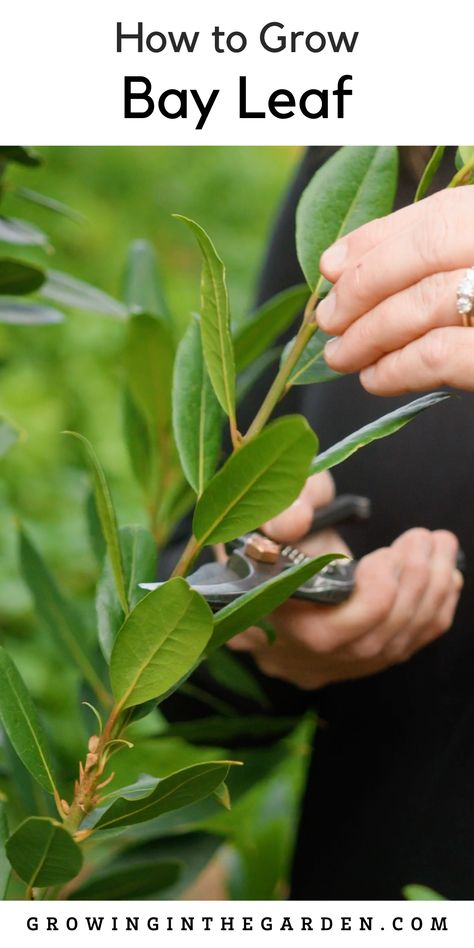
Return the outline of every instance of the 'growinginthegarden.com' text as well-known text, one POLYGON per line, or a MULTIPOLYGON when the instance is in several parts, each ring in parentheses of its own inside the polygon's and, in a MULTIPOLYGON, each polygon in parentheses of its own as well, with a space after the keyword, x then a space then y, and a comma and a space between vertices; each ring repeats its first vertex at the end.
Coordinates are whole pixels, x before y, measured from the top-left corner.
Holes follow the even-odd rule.
POLYGON ((391 930, 395 932, 448 932, 447 917, 440 913, 421 916, 415 913, 398 914, 388 919, 370 916, 337 915, 303 916, 278 914, 272 915, 159 915, 147 914, 86 915, 72 914, 60 917, 52 913, 51 915, 29 915, 24 922, 28 932, 76 932, 80 933, 135 932, 147 931, 164 933, 189 932, 203 933, 256 932, 321 932, 371 932, 391 930))

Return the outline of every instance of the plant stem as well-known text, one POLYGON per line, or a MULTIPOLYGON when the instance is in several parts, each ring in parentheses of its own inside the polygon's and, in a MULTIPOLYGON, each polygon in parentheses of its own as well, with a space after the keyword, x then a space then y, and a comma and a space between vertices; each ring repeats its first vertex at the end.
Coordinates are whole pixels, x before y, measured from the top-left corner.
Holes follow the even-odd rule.
POLYGON ((192 534, 172 574, 172 578, 179 576, 185 576, 192 564, 194 560, 201 550, 202 544, 201 545, 192 534))
MULTIPOLYGON (((320 279, 316 288, 309 298, 305 308, 303 320, 296 337, 292 348, 274 380, 259 410, 244 437, 237 429, 235 418, 229 418, 230 430, 234 452, 238 450, 242 445, 261 431, 281 397, 286 393, 288 377, 307 344, 318 327, 316 322, 315 311, 319 298, 320 279)), ((186 575, 203 545, 195 537, 191 536, 172 574, 172 578, 186 575)))
MULTIPOLYGON (((317 324, 315 320, 310 322, 306 317, 307 307, 304 320, 295 339, 294 344, 286 359, 281 366, 258 412, 244 437, 245 443, 260 432, 268 420, 281 397, 285 394, 288 378, 310 339, 317 329, 317 324)), ((311 315, 314 311, 314 306, 311 310, 311 315)))
POLYGON ((98 792, 103 784, 103 772, 108 760, 108 746, 114 739, 120 739, 123 728, 123 722, 120 718, 121 710, 119 705, 115 705, 112 710, 101 734, 90 738, 88 746, 89 753, 86 758, 85 764, 79 763, 79 779, 76 780, 74 798, 70 806, 66 809, 61 809, 64 820, 64 826, 72 835, 76 834, 84 818, 97 804, 99 799, 98 792))

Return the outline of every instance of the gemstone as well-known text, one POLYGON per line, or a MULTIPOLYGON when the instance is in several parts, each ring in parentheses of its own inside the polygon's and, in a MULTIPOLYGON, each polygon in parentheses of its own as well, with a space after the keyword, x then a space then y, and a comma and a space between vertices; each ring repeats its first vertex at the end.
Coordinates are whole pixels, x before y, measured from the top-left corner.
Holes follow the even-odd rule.
POLYGON ((461 314, 469 313, 473 307, 473 300, 463 296, 459 296, 457 300, 457 311, 461 314))
POLYGON ((459 296, 474 296, 474 280, 470 279, 466 276, 459 285, 458 292, 459 296))

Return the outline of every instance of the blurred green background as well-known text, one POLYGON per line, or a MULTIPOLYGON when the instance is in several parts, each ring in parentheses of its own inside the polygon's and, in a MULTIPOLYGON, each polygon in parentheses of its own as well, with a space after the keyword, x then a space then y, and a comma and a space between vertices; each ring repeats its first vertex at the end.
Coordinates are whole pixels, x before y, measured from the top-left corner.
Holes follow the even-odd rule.
MULTIPOLYGON (((130 240, 147 237, 158 251, 165 288, 175 316, 184 326, 191 311, 198 307, 200 258, 192 238, 171 216, 175 211, 197 219, 210 233, 227 266, 233 317, 236 321, 251 309, 255 284, 271 222, 298 158, 298 148, 133 148, 55 147, 38 149, 45 163, 38 170, 10 165, 2 208, 4 214, 26 218, 49 233, 54 251, 46 263, 120 297, 124 261, 130 240), (20 184, 65 202, 83 215, 83 222, 73 221, 21 201, 12 191, 20 184)), ((119 357, 124 337, 124 324, 111 317, 73 313, 60 325, 33 327, 0 326, 1 411, 23 429, 25 436, 2 463, 0 495, 0 566, 2 578, 1 611, 4 631, 20 640, 28 631, 31 603, 17 566, 15 515, 23 520, 64 587, 75 597, 86 597, 96 576, 96 565, 90 549, 84 512, 87 479, 77 464, 77 453, 60 433, 65 428, 81 431, 93 442, 109 477, 121 523, 143 521, 143 504, 126 455, 122 436, 119 357)), ((44 251, 25 248, 22 258, 45 261, 44 251)))

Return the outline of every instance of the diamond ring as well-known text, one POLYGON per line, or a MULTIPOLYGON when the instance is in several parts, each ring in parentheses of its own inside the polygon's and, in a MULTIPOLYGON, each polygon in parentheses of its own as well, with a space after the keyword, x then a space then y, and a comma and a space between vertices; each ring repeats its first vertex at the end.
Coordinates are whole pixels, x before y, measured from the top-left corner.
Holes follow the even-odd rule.
POLYGON ((473 314, 474 302, 474 267, 470 267, 466 272, 457 289, 457 311, 462 317, 463 326, 473 326, 474 312, 473 314))

